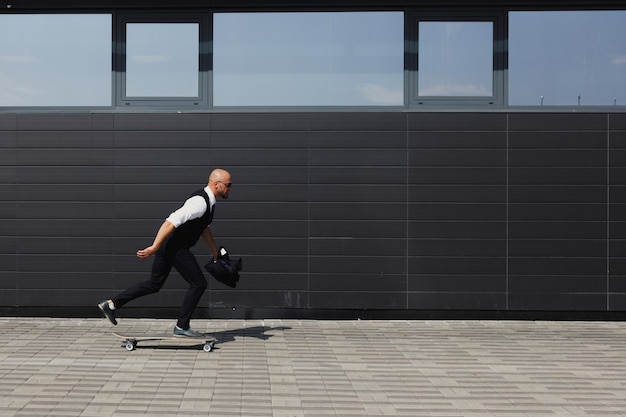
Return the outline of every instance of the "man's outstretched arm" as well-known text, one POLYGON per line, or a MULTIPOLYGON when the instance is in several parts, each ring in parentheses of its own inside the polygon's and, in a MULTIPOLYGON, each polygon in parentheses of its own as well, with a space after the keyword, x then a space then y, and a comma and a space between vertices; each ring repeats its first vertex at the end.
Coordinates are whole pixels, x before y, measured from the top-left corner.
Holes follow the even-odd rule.
POLYGON ((175 227, 172 223, 167 220, 166 219, 159 229, 155 238, 151 246, 149 246, 144 249, 137 251, 137 256, 143 259, 147 258, 154 254, 160 247, 167 238, 175 231, 175 227))

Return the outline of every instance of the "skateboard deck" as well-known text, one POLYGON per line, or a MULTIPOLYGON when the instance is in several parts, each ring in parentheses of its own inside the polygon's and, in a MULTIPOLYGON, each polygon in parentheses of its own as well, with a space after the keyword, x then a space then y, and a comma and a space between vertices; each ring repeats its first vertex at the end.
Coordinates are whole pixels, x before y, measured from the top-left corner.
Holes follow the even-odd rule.
POLYGON ((213 337, 208 335, 200 337, 177 337, 170 334, 119 334, 114 332, 113 335, 123 340, 121 346, 126 348, 126 350, 130 351, 134 350, 139 342, 150 341, 154 342, 161 341, 173 341, 193 345, 201 345, 203 350, 210 353, 213 350, 216 339, 213 337))

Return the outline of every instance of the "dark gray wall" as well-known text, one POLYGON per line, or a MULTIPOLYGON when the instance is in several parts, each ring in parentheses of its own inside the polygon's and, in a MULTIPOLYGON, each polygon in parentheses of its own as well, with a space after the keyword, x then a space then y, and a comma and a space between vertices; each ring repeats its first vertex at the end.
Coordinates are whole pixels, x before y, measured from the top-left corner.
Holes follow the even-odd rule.
MULTIPOLYGON (((0 307, 20 312, 34 307, 67 312, 88 308, 148 275, 150 262, 137 259, 133 252, 150 244, 163 219, 193 191, 205 184, 209 171, 216 166, 232 171, 234 183, 230 200, 219 202, 213 227, 217 242, 245 260, 240 287, 233 291, 210 279, 210 287, 200 304, 199 315, 241 311, 313 317, 339 311, 379 310, 410 315, 426 311, 532 311, 617 312, 626 310, 626 216, 623 209, 626 198, 626 114, 588 113, 412 113, 373 112, 345 113, 37 113, 0 113, 0 307)), ((185 287, 183 280, 174 273, 161 293, 141 299, 128 306, 154 314, 179 306, 185 287)), ((196 251, 202 263, 209 259, 208 252, 200 241, 196 251)))

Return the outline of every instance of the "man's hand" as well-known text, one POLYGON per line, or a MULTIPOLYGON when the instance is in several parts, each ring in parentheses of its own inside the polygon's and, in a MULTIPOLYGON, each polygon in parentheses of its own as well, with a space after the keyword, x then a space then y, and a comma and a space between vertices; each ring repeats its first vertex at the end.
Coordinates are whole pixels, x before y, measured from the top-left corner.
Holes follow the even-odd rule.
POLYGON ((138 258, 144 259, 148 258, 153 255, 156 251, 157 249, 152 245, 142 250, 138 250, 136 254, 138 258))

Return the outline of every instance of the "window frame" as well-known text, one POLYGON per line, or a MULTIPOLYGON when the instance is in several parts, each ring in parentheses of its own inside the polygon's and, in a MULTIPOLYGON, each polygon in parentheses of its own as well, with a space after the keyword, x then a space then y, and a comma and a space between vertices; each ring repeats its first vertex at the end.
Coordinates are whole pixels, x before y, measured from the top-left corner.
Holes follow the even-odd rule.
POLYGON ((406 106, 411 109, 424 109, 431 108, 435 109, 456 108, 504 108, 509 107, 506 103, 507 61, 507 38, 506 34, 507 16, 505 11, 495 11, 487 10, 473 13, 467 12, 452 13, 448 11, 425 11, 407 10, 405 17, 407 32, 405 41, 408 45, 405 52, 405 70, 407 74, 405 85, 406 106), (493 22, 493 39, 492 84, 493 90, 491 96, 419 96, 419 22, 493 22))
POLYGON ((182 107, 187 109, 198 108, 211 108, 210 70, 211 66, 211 51, 209 47, 212 31, 211 12, 197 13, 119 13, 115 18, 116 27, 113 32, 115 37, 114 41, 114 64, 115 90, 113 102, 115 107, 121 108, 130 107, 182 107), (193 23, 199 24, 199 34, 198 45, 199 49, 198 62, 198 97, 183 97, 151 96, 147 97, 135 96, 126 96, 126 68, 127 52, 126 48, 127 42, 126 32, 128 23, 160 24, 193 23))

